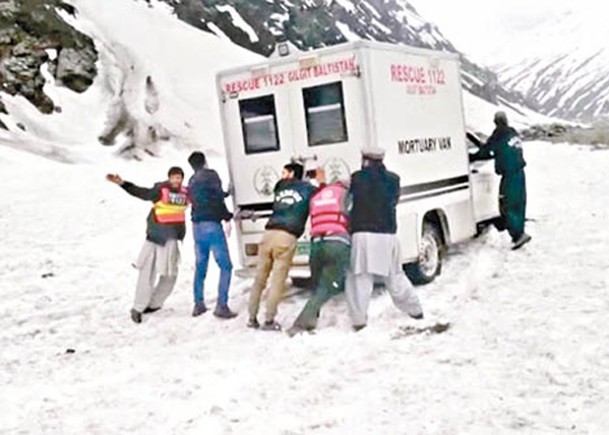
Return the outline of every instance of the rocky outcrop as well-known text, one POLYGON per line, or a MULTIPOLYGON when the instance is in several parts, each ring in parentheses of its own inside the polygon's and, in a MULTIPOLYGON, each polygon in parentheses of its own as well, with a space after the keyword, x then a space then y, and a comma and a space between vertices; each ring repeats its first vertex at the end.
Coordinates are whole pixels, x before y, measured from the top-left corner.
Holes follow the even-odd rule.
POLYGON ((71 14, 77 13, 74 8, 58 0, 2 0, 0 4, 0 91, 13 95, 21 95, 33 104, 43 113, 51 113, 55 108, 53 101, 42 91, 45 81, 40 68, 46 63, 50 73, 56 78, 57 82, 76 92, 84 92, 91 84, 97 73, 96 67, 97 53, 92 40, 69 25, 61 18, 59 11, 71 14))

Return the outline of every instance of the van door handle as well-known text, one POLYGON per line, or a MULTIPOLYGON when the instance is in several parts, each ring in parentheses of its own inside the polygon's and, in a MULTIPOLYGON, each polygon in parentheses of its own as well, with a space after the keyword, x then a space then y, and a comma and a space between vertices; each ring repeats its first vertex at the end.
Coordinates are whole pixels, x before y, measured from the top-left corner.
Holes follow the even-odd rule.
POLYGON ((477 169, 472 169, 471 172, 473 174, 478 174, 479 172, 479 170, 477 169))

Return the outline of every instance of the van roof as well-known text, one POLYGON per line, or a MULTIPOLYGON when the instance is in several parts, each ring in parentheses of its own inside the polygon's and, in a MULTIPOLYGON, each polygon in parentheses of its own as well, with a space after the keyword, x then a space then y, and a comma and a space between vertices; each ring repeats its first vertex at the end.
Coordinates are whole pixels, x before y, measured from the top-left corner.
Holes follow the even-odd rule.
POLYGON ((216 75, 216 79, 254 69, 287 64, 295 62, 304 58, 308 58, 314 56, 321 56, 346 51, 353 51, 363 48, 368 48, 372 49, 406 53, 417 55, 431 55, 437 58, 459 60, 458 54, 436 50, 420 48, 407 45, 364 40, 359 40, 307 51, 297 51, 290 55, 284 57, 274 58, 268 58, 260 62, 248 64, 220 71, 216 75))

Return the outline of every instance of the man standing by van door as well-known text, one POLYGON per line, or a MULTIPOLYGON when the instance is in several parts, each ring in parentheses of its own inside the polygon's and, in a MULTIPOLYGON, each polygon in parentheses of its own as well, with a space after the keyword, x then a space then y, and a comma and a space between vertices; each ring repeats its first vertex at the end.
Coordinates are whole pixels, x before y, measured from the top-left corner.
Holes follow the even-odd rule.
POLYGON ((304 169, 302 165, 295 163, 284 165, 282 179, 275 185, 274 194, 273 212, 265 228, 265 232, 259 247, 256 277, 250 293, 248 328, 260 328, 257 318, 260 301, 269 277, 272 271, 270 290, 268 297, 264 323, 261 330, 279 331, 282 327, 275 320, 278 305, 282 298, 285 291, 287 277, 296 250, 297 240, 304 232, 309 210, 309 201, 314 189, 312 184, 302 181, 304 169))
POLYGON ((348 226, 348 189, 345 183, 338 181, 327 185, 325 171, 321 166, 315 170, 315 179, 321 187, 311 197, 309 209, 311 218, 311 236, 310 267, 313 286, 313 294, 295 321, 293 326, 288 330, 288 334, 292 336, 298 333, 315 329, 322 307, 329 299, 343 291, 346 272, 349 266, 350 256, 350 238, 348 226))
POLYGON ((500 189, 500 210, 506 226, 513 242, 513 250, 519 249, 531 240, 531 236, 525 233, 526 205, 526 183, 524 169, 526 165, 523 155, 522 142, 516 130, 509 126, 506 113, 499 111, 494 116, 495 129, 485 145, 481 146, 479 151, 470 157, 471 161, 495 158, 495 172, 501 176, 500 189))
POLYGON ((189 193, 192 204, 192 216, 196 263, 193 286, 194 298, 193 318, 206 312, 207 308, 204 301, 204 282, 207 274, 209 257, 211 251, 220 269, 220 277, 218 287, 218 297, 214 313, 216 317, 227 319, 235 318, 237 314, 231 311, 228 306, 228 299, 232 270, 232 264, 225 233, 230 233, 230 221, 232 217, 225 204, 225 196, 219 176, 214 170, 207 168, 205 155, 201 152, 193 152, 189 157, 188 161, 195 172, 189 181, 189 193), (222 228, 222 221, 226 222, 226 228, 222 228))
POLYGON ((370 148, 362 151, 362 169, 351 176, 350 192, 353 203, 350 222, 352 238, 351 269, 347 275, 345 291, 353 327, 356 331, 365 327, 367 323, 367 313, 375 277, 382 278, 395 305, 415 319, 423 319, 423 312, 414 288, 402 270, 399 241, 396 235, 397 229, 396 209, 400 194, 400 180, 398 175, 388 171, 383 164, 385 150, 378 148, 370 148))
POLYGON ((185 213, 188 203, 187 191, 182 185, 184 174, 180 167, 171 167, 168 173, 168 181, 156 183, 152 188, 144 188, 123 180, 118 174, 107 174, 106 179, 122 187, 127 193, 140 199, 153 202, 154 204, 147 218, 146 240, 135 265, 139 271, 134 304, 130 312, 133 322, 142 323, 142 314, 151 313, 160 309, 165 301, 172 292, 176 283, 180 258, 179 246, 178 241, 184 240, 185 232, 185 213))

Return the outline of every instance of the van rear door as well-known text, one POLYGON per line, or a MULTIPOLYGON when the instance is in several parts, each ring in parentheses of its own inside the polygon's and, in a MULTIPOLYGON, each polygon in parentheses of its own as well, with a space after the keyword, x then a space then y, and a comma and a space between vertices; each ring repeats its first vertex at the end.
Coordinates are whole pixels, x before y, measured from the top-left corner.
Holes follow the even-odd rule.
POLYGON ((276 87, 260 86, 260 79, 250 71, 236 76, 231 76, 221 80, 220 85, 223 91, 223 110, 225 142, 234 190, 236 204, 241 208, 261 209, 272 205, 274 186, 279 179, 282 166, 294 156, 291 121, 289 113, 290 107, 288 95, 276 87))

